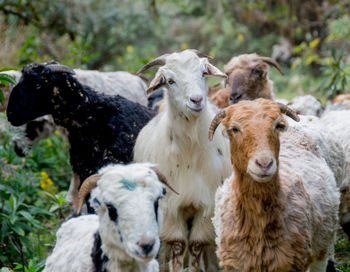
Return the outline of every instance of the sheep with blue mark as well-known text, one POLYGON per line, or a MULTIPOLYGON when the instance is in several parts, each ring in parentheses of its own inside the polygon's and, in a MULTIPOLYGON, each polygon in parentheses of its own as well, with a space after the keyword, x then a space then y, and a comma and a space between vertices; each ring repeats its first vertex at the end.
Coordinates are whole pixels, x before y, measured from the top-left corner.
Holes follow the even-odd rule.
POLYGON ((69 134, 70 150, 70 161, 74 172, 77 176, 75 187, 75 199, 73 206, 77 206, 77 190, 82 181, 102 167, 110 163, 127 163, 132 161, 132 154, 137 135, 143 126, 154 116, 154 112, 139 104, 117 95, 113 96, 97 93, 89 87, 81 84, 74 76, 74 71, 66 66, 55 64, 34 64, 24 67, 20 81, 14 88, 11 94, 7 110, 8 119, 12 125, 20 126, 36 118, 51 113, 56 124, 66 128, 69 134))
POLYGON ((155 259, 160 246, 159 233, 159 224, 161 217, 158 213, 158 203, 166 193, 165 185, 169 187, 165 178, 151 163, 136 163, 127 165, 112 164, 103 168, 96 174, 89 177, 83 184, 79 192, 80 200, 79 205, 80 209, 87 194, 91 191, 90 202, 98 214, 84 215, 69 220, 62 224, 57 233, 57 241, 52 253, 47 259, 44 271, 49 272, 59 272, 64 271, 87 272, 91 271, 120 272, 130 271, 135 272, 159 272, 158 263, 155 259))

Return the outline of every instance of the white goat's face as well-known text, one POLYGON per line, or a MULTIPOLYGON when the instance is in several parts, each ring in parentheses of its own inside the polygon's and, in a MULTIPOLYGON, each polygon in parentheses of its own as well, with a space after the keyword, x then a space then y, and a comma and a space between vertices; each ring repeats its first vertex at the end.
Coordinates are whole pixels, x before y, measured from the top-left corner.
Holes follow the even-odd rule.
POLYGON ((166 191, 156 174, 151 168, 143 165, 127 165, 120 171, 123 166, 117 167, 117 170, 103 170, 102 175, 98 182, 98 186, 93 190, 90 202, 97 212, 100 219, 100 233, 104 244, 108 244, 122 248, 132 257, 140 261, 148 262, 156 256, 159 250, 160 245, 159 234, 159 228, 158 201, 165 195, 166 191), (108 237, 107 241, 103 241, 103 237, 108 237))
POLYGON ((167 56, 165 66, 160 67, 148 90, 151 91, 164 85, 168 92, 169 103, 173 106, 180 112, 186 115, 197 115, 205 108, 207 101, 207 88, 205 78, 208 75, 223 77, 227 76, 214 66, 209 63, 207 58, 199 58, 196 54, 189 50, 185 50, 185 51, 167 56))

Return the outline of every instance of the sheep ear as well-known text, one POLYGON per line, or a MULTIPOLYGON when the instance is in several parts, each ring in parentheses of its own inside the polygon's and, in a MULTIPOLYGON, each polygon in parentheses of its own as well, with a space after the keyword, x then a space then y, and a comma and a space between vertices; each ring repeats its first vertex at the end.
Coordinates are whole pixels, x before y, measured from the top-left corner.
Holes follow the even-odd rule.
POLYGON ((227 79, 227 75, 219 70, 218 68, 213 65, 209 63, 206 64, 207 70, 204 74, 204 75, 208 75, 217 77, 221 77, 227 79))
POLYGON ((154 79, 153 79, 149 87, 146 91, 146 95, 148 95, 152 92, 165 85, 166 84, 166 80, 163 74, 161 73, 154 79))

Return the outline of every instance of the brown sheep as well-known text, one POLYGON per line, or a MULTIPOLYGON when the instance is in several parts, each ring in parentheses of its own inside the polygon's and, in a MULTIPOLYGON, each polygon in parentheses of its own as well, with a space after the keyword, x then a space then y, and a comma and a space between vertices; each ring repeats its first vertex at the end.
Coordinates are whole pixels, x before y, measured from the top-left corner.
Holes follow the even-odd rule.
POLYGON ((230 92, 229 103, 232 104, 236 103, 241 100, 252 100, 258 97, 269 99, 274 99, 273 86, 273 82, 268 77, 268 64, 272 65, 277 68, 279 72, 283 75, 282 69, 276 61, 267 57, 263 57, 254 53, 252 54, 244 54, 234 57, 224 66, 223 70, 229 77, 230 92))
POLYGON ((279 106, 273 101, 262 99, 252 101, 242 101, 221 112, 214 118, 209 130, 209 139, 211 139, 217 126, 222 123, 230 141, 230 148, 233 173, 217 191, 215 213, 213 220, 217 236, 218 255, 226 271, 255 272, 298 272, 305 271, 316 272, 326 271, 328 259, 332 257, 338 218, 339 192, 333 174, 321 156, 313 139, 296 130, 290 129, 284 133, 288 124, 281 113, 285 113, 298 121, 297 115, 283 104, 279 106))

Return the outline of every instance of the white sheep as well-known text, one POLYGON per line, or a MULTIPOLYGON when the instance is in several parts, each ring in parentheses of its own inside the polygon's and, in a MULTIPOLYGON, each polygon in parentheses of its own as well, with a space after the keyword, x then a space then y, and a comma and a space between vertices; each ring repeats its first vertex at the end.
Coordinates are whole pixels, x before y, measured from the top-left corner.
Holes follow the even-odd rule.
POLYGON ((130 271, 134 272, 138 271, 153 272, 159 271, 159 265, 155 259, 160 246, 158 216, 158 202, 166 193, 165 186, 166 182, 164 178, 153 165, 146 163, 124 165, 109 165, 101 169, 98 173, 86 179, 80 191, 80 208, 86 196, 92 189, 90 203, 95 209, 98 215, 86 215, 71 219, 61 225, 57 233, 57 241, 52 253, 47 259, 44 271, 51 272, 73 271, 77 272, 100 271, 121 272, 130 271))
MULTIPOLYGON (((228 151, 228 141, 221 135, 217 135, 212 143, 207 140, 207 130, 215 113, 214 109, 207 100, 207 88, 205 80, 206 75, 226 77, 222 72, 212 65, 208 61, 202 54, 194 50, 186 50, 179 53, 168 54, 157 58, 142 68, 140 72, 155 65, 162 65, 158 70, 147 92, 163 87, 166 91, 164 110, 148 123, 141 131, 137 138, 134 151, 134 161, 149 161, 157 164, 166 177, 169 183, 179 192, 179 196, 169 193, 162 202, 161 209, 165 213, 160 236, 166 246, 167 250, 161 249, 161 255, 169 249, 170 267, 171 271, 183 271, 185 253, 188 249, 190 257, 189 264, 191 271, 199 271, 203 254, 209 258, 204 260, 206 271, 217 271, 217 261, 214 253, 210 253, 215 246, 215 236, 213 227, 210 219, 213 214, 215 192, 220 183, 231 173, 228 151)), ((165 260, 160 260, 161 265, 165 260)))
POLYGON ((336 111, 326 111, 320 120, 326 127, 328 131, 332 132, 334 136, 340 143, 344 149, 345 158, 344 173, 343 179, 340 183, 339 186, 341 193, 340 218, 340 222, 342 226, 344 231, 350 239, 350 110, 338 110, 336 111))
POLYGON ((298 114, 305 115, 321 116, 321 113, 322 115, 324 109, 321 104, 320 101, 313 96, 311 95, 303 95, 301 96, 297 96, 295 97, 289 102, 287 104, 290 108, 294 109, 298 114))
POLYGON ((217 235, 218 255, 226 271, 255 272, 288 272, 293 271, 326 272, 327 261, 333 257, 335 237, 337 229, 339 198, 339 192, 333 174, 319 153, 316 143, 306 134, 292 128, 287 130, 287 123, 281 113, 285 113, 297 120, 297 116, 287 108, 265 99, 259 99, 252 101, 243 101, 229 107, 215 117, 209 131, 210 139, 219 123, 222 123, 230 140, 230 146, 233 174, 217 191, 214 223, 217 235))

